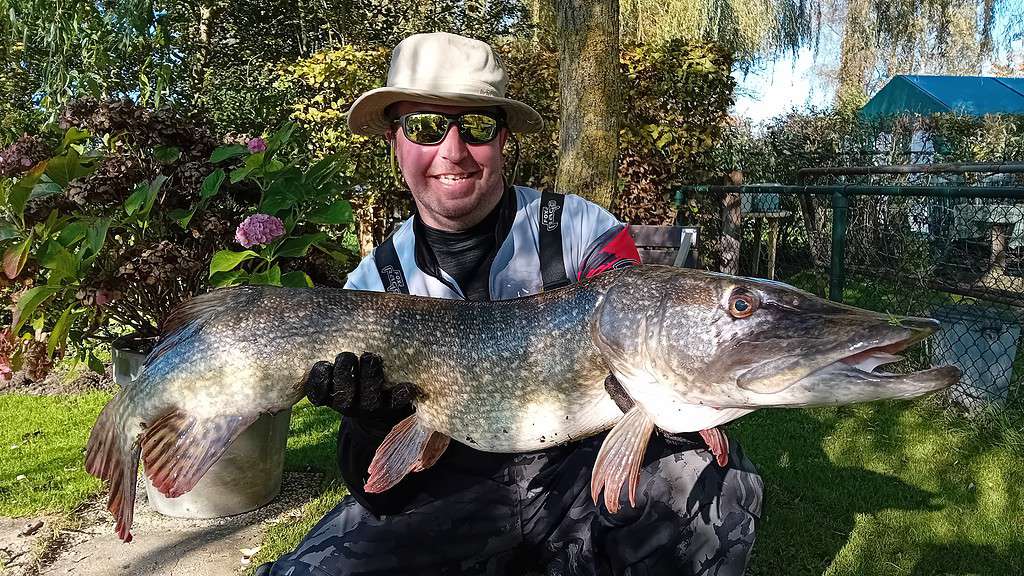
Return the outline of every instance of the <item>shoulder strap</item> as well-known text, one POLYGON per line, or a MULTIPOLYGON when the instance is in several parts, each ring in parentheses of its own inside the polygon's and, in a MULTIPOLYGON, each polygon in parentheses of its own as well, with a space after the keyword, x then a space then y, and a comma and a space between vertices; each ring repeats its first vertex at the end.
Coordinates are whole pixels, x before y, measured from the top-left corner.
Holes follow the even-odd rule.
POLYGON ((374 261, 385 291, 399 293, 408 294, 409 290, 397 251, 394 245, 392 234, 374 251, 374 261))
POLYGON ((539 254, 543 283, 543 287, 545 291, 561 287, 570 284, 565 272, 563 249, 562 245, 561 224, 564 202, 564 195, 548 192, 542 192, 539 214, 539 254))

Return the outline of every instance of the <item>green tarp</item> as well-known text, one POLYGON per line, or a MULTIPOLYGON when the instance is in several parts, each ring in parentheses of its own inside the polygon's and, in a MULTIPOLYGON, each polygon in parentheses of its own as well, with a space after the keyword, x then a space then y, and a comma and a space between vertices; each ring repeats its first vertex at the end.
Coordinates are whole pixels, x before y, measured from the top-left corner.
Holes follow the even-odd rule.
POLYGON ((868 118, 906 114, 959 113, 978 116, 988 114, 1024 114, 1024 78, 1007 78, 972 76, 943 76, 897 75, 876 94, 860 111, 861 117, 868 118))

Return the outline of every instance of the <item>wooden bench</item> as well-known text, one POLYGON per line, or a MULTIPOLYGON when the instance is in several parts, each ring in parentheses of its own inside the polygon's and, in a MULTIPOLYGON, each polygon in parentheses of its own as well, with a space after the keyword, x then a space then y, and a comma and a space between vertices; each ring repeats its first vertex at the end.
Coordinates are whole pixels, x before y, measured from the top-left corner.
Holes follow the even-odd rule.
POLYGON ((701 267, 697 249, 699 233, 699 226, 670 226, 630 225, 628 229, 638 249, 643 264, 660 264, 691 268, 701 267))

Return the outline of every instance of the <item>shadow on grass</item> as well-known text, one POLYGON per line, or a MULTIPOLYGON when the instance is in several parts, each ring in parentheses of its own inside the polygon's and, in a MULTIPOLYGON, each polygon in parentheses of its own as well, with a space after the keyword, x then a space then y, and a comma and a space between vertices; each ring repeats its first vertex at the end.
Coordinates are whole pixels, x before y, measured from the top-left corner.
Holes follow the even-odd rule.
POLYGON ((825 440, 833 431, 833 424, 815 418, 802 409, 756 413, 731 429, 759 469, 765 482, 765 502, 763 518, 749 573, 753 575, 818 575, 826 571, 847 543, 859 514, 871 514, 885 509, 930 510, 939 508, 935 495, 910 485, 896 477, 855 467, 835 466, 822 447, 825 440))
POLYGON ((1024 496, 1018 479, 1024 476, 1024 458, 970 423, 953 424, 928 405, 919 401, 879 403, 833 409, 760 411, 742 420, 730 429, 760 470, 766 485, 765 510, 750 572, 754 575, 871 575, 1024 574, 1024 529, 1019 522, 1024 496))

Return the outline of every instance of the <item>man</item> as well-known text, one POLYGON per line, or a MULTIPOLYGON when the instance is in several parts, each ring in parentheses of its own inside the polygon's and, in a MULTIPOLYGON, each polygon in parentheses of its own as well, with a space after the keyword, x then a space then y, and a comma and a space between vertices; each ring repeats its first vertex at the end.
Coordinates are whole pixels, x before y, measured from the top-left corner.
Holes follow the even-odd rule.
MULTIPOLYGON (((352 494, 326 515, 294 550, 257 574, 302 575, 550 574, 555 575, 642 574, 741 574, 748 559, 761 509, 761 479, 734 442, 725 467, 718 465, 698 435, 657 435, 649 444, 634 507, 624 506, 616 515, 593 503, 589 491, 590 471, 604 435, 548 450, 525 454, 488 454, 454 441, 431 469, 409 475, 389 491, 370 495, 363 489, 371 456, 392 426, 409 413, 414 384, 387 383, 379 356, 345 353, 313 367, 306 385, 313 403, 330 405, 344 415, 338 439, 339 466, 352 494)), ((354 133, 385 136, 392 150, 392 164, 411 191, 417 212, 348 276, 347 288, 475 300, 504 299, 537 293, 638 261, 637 251, 624 226, 603 209, 576 196, 560 196, 505 184, 503 146, 518 132, 538 131, 543 121, 527 104, 505 98, 505 74, 497 55, 483 42, 440 32, 409 37, 394 49, 386 87, 363 94, 352 106, 348 122, 354 133)), ((607 387, 621 408, 632 403, 611 377, 607 387)))

